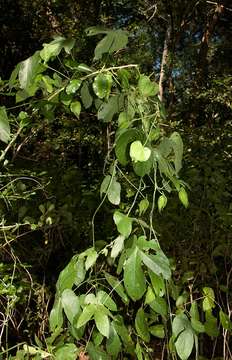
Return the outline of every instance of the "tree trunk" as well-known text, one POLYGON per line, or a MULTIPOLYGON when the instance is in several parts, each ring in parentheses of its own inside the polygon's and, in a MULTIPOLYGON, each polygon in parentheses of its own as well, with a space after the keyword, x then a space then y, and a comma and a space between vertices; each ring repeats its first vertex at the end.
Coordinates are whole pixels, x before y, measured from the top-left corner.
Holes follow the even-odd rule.
POLYGON ((169 50, 170 43, 171 37, 171 26, 169 25, 166 31, 164 43, 164 46, 162 56, 160 71, 159 86, 159 97, 160 101, 163 101, 163 98, 165 86, 164 82, 165 82, 166 75, 168 62, 169 50))
POLYGON ((213 14, 209 14, 204 32, 201 40, 201 44, 199 53, 198 70, 197 79, 197 83, 203 84, 206 80, 207 79, 208 67, 208 61, 207 57, 209 48, 209 43, 211 38, 212 38, 215 28, 215 27, 224 8, 223 5, 217 4, 213 14))

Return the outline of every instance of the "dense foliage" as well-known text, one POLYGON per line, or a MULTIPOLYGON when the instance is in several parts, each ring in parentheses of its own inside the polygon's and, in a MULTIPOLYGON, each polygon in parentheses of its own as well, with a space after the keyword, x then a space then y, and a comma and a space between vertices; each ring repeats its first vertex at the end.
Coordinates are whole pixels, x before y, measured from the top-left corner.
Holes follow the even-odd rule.
POLYGON ((13 66, 24 57, 31 56, 17 64, 8 80, 1 81, 2 104, 0 108, 1 170, 1 284, 0 288, 1 310, 1 358, 24 359, 28 358, 83 359, 164 358, 231 359, 231 353, 231 219, 231 78, 229 44, 231 11, 229 4, 200 1, 155 2, 104 1, 84 3, 70 1, 66 8, 61 1, 32 2, 17 1, 10 11, 13 17, 18 8, 24 13, 19 24, 30 32, 29 46, 24 50, 25 42, 12 47, 12 37, 8 36, 3 48, 2 78, 6 79, 13 66), (15 52, 17 60, 5 69, 9 52, 15 52), (85 15, 90 25, 100 21, 102 26, 86 28, 85 15), (30 23, 22 21, 31 10, 30 23))

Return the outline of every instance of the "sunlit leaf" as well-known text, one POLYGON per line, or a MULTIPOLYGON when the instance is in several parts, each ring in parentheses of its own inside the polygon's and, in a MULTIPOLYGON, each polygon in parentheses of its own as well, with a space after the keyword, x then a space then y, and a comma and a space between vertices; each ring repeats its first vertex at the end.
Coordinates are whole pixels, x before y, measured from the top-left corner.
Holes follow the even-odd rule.
POLYGON ((186 190, 182 187, 181 187, 178 193, 179 198, 181 202, 184 206, 186 208, 187 208, 189 204, 188 200, 188 196, 186 190))
POLYGON ((93 84, 93 89, 95 93, 100 99, 107 98, 109 97, 111 90, 112 82, 113 84, 112 75, 109 73, 99 73, 95 78, 93 84))
POLYGON ((66 92, 68 95, 71 94, 75 94, 80 87, 82 82, 80 82, 82 81, 78 79, 75 79, 71 80, 69 84, 68 84, 66 88, 66 92))
POLYGON ((99 304, 101 304, 108 308, 111 311, 117 311, 117 306, 116 304, 109 294, 102 290, 99 290, 97 294, 96 298, 99 304))
POLYGON ((9 121, 6 110, 4 106, 3 106, 1 107, 0 108, 0 140, 6 143, 10 140, 10 128, 9 121))
POLYGON ((157 95, 159 91, 159 87, 156 83, 151 81, 149 77, 145 75, 141 75, 139 79, 138 86, 140 94, 146 97, 157 95))
POLYGON ((75 344, 69 343, 70 344, 66 344, 58 348, 55 353, 55 359, 58 360, 76 360, 77 358, 78 353, 78 349, 75 344))
POLYGON ((62 294, 61 296, 61 300, 62 304, 65 314, 70 322, 72 324, 75 317, 78 313, 80 309, 80 304, 79 299, 71 289, 65 289, 62 294))
POLYGON ((86 323, 92 319, 94 314, 96 311, 96 305, 94 304, 89 304, 85 306, 82 313, 80 315, 77 322, 76 327, 79 328, 86 324, 86 323))
POLYGON ((70 110, 78 117, 79 117, 81 110, 81 103, 78 101, 74 101, 76 102, 72 102, 70 106, 70 110))
POLYGON ((129 236, 132 230, 132 218, 130 218, 122 213, 116 210, 113 216, 114 221, 117 227, 118 232, 124 236, 126 238, 129 236))
POLYGON ((96 325, 97 328, 102 335, 108 338, 109 338, 110 330, 110 324, 108 316, 106 315, 104 311, 101 311, 101 306, 98 306, 94 315, 94 318, 96 325))
POLYGON ((158 209, 160 213, 166 206, 167 204, 167 198, 163 193, 160 197, 159 195, 158 202, 158 209))
POLYGON ((151 150, 147 147, 144 147, 141 142, 137 140, 132 143, 130 147, 130 156, 132 160, 132 161, 137 162, 137 161, 144 162, 148 160, 151 154, 151 150))
POLYGON ((124 247, 124 243, 125 237, 123 235, 119 235, 114 241, 114 243, 112 247, 111 253, 111 257, 114 258, 116 258, 122 250, 124 247))
POLYGON ((88 253, 87 258, 85 263, 85 267, 87 271, 94 265, 97 259, 98 255, 98 254, 94 248, 90 248, 92 249, 88 249, 88 253))

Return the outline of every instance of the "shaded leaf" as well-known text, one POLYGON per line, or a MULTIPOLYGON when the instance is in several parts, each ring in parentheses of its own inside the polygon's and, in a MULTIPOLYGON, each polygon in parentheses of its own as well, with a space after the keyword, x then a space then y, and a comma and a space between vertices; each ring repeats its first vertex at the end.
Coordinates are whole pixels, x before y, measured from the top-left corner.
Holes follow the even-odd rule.
POLYGON ((110 327, 110 332, 109 337, 106 342, 106 347, 107 353, 117 358, 118 355, 121 349, 121 342, 119 337, 112 323, 110 327))
POLYGON ((122 300, 125 304, 129 304, 129 299, 126 293, 125 292, 124 288, 121 282, 115 277, 105 272, 104 274, 106 278, 107 281, 116 293, 120 296, 122 300))
POLYGON ((83 104, 85 108, 86 109, 90 108, 92 104, 93 100, 93 99, 90 93, 88 84, 86 83, 88 82, 84 82, 84 83, 81 89, 81 99, 83 104))
POLYGON ((61 299, 59 298, 58 297, 55 301, 54 305, 50 313, 49 320, 50 329, 53 333, 54 332, 56 328, 61 328, 63 324, 63 320, 62 307, 61 299))
POLYGON ((115 95, 110 97, 108 101, 103 103, 102 104, 98 110, 98 119, 103 121, 104 122, 110 122, 113 118, 113 116, 117 113, 119 113, 123 105, 123 100, 124 96, 121 94, 119 95, 115 95))
POLYGON ((142 269, 140 256, 139 255, 138 248, 136 247, 126 262, 124 268, 124 282, 127 292, 131 298, 135 301, 141 299, 146 290, 146 282, 144 273, 142 269))
POLYGON ((143 308, 140 308, 137 312, 135 320, 135 326, 137 333, 141 338, 143 340, 146 342, 149 342, 150 340, 150 335, 148 326, 147 322, 143 308))

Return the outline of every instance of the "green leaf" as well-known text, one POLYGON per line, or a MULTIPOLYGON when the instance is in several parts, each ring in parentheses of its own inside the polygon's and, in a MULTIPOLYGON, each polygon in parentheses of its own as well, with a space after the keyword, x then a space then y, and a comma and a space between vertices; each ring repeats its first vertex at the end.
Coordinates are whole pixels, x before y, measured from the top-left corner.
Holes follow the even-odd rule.
POLYGON ((182 360, 187 360, 191 354, 194 344, 194 336, 193 332, 189 329, 186 329, 179 335, 175 343, 175 345, 177 353, 181 359, 182 360))
POLYGON ((161 214, 161 212, 166 206, 167 204, 167 198, 163 193, 160 197, 159 195, 158 202, 158 209, 161 214))
POLYGON ((92 70, 94 69, 92 69, 87 65, 83 63, 82 63, 78 65, 76 69, 81 72, 88 73, 88 74, 94 71, 92 70))
POLYGON ((182 166, 183 148, 183 142, 181 137, 178 132, 174 132, 170 137, 170 139, 172 142, 173 150, 174 148, 175 159, 174 164, 175 162, 175 168, 177 174, 180 170, 182 166))
POLYGON ((111 180, 112 177, 110 175, 106 175, 102 182, 100 189, 100 195, 102 198, 103 193, 107 193, 111 180))
POLYGON ((52 41, 53 42, 43 44, 43 48, 40 52, 40 56, 44 61, 45 63, 49 61, 52 57, 58 56, 64 45, 64 41, 67 40, 63 37, 59 37, 52 41))
POLYGON ((10 128, 9 121, 6 110, 4 106, 3 106, 1 107, 0 108, 0 140, 4 142, 4 143, 8 143, 10 139, 10 128))
POLYGON ((141 251, 140 252, 140 256, 144 264, 153 272, 158 275, 162 275, 166 280, 170 279, 171 275, 171 271, 169 261, 162 251, 157 251, 157 254, 155 255, 148 255, 141 251))
POLYGON ((162 297, 165 293, 165 285, 163 277, 160 275, 158 275, 150 270, 148 270, 148 273, 151 280, 151 283, 155 293, 158 297, 162 297))
POLYGON ((100 290, 99 292, 98 290, 97 297, 96 296, 98 303, 103 305, 109 309, 111 311, 117 311, 117 306, 115 302, 112 299, 109 294, 102 290, 100 290))
POLYGON ((89 304, 85 306, 82 313, 80 315, 78 319, 76 327, 79 328, 83 326, 93 318, 93 316, 96 311, 97 307, 97 305, 93 304, 89 304))
POLYGON ((215 298, 215 297, 213 289, 208 287, 204 287, 203 289, 203 293, 205 297, 203 301, 203 310, 206 311, 210 310, 215 307, 215 302, 214 304, 215 298))
POLYGON ((111 355, 115 358, 117 358, 119 353, 121 349, 121 342, 119 337, 112 323, 110 327, 110 332, 109 337, 106 342, 106 347, 107 353, 111 355))
POLYGON ((103 121, 104 122, 110 122, 115 114, 119 113, 123 105, 123 100, 124 96, 121 94, 119 95, 115 95, 110 97, 108 101, 103 103, 98 110, 98 119, 103 121))
POLYGON ((149 202, 147 198, 143 199, 142 199, 139 204, 139 216, 143 215, 145 213, 149 206, 149 202))
POLYGON ((219 315, 220 321, 223 328, 227 330, 232 330, 232 322, 230 320, 229 316, 221 310, 220 309, 219 315))
POLYGON ((88 253, 87 258, 85 264, 86 271, 88 271, 96 262, 98 255, 98 254, 94 248, 90 248, 92 249, 88 249, 88 253))
POLYGON ((126 238, 129 236, 132 230, 132 218, 130 218, 127 216, 123 214, 116 210, 113 216, 114 221, 117 227, 118 232, 126 238))
POLYGON ((36 83, 36 79, 37 75, 43 71, 44 71, 44 67, 41 63, 39 52, 36 52, 35 54, 19 64, 19 70, 18 75, 20 86, 21 89, 25 90, 25 92, 24 99, 25 99, 30 96, 33 96, 38 88, 38 86, 36 83))
POLYGON ((137 161, 144 162, 148 160, 151 154, 151 150, 148 148, 143 146, 141 142, 137 140, 132 143, 130 147, 130 156, 132 160, 132 161, 137 162, 137 161))
POLYGON ((135 301, 141 299, 146 290, 146 281, 144 273, 141 266, 141 260, 139 254, 137 246, 126 262, 124 268, 124 284, 128 294, 131 298, 131 299, 135 301))
POLYGON ((89 356, 91 360, 109 360, 109 357, 104 350, 103 352, 100 347, 94 346, 92 342, 88 342, 87 346, 86 344, 86 349, 89 356))
POLYGON ((161 339, 164 339, 165 335, 164 325, 160 324, 156 325, 154 325, 149 327, 149 330, 152 335, 161 339))
POLYGON ((124 288, 121 282, 115 277, 105 272, 104 274, 107 281, 113 289, 121 298, 124 303, 128 305, 129 303, 129 299, 126 293, 125 292, 124 288))
POLYGON ((78 258, 77 263, 76 261, 75 272, 75 277, 74 281, 75 285, 79 285, 80 284, 84 281, 86 273, 86 272, 84 264, 84 258, 78 258))
POLYGON ((119 315, 116 315, 112 323, 116 331, 120 337, 122 341, 125 345, 128 351, 131 346, 133 350, 133 347, 134 345, 130 335, 128 329, 125 325, 123 319, 123 317, 119 315))
POLYGON ((143 308, 140 308, 137 312, 135 320, 135 326, 137 333, 141 338, 143 341, 148 342, 150 341, 150 335, 148 326, 147 322, 143 308))
POLYGON ((107 191, 107 196, 109 201, 114 205, 119 205, 121 200, 121 196, 120 198, 121 192, 121 187, 120 183, 116 181, 115 176, 112 180, 110 185, 107 191))
POLYGON ((161 315, 162 317, 166 317, 167 315, 168 309, 167 304, 164 298, 158 297, 156 297, 150 304, 149 302, 150 307, 157 313, 161 315))
POLYGON ((195 318, 191 318, 191 323, 192 327, 196 332, 197 333, 203 333, 205 332, 205 328, 203 324, 198 320, 195 318))
POLYGON ((69 343, 70 344, 66 344, 58 348, 55 353, 55 359, 58 360, 76 360, 78 355, 78 350, 75 344, 69 343))
POLYGON ((108 338, 109 338, 110 330, 110 324, 108 316, 106 315, 104 311, 102 311, 102 306, 97 306, 96 311, 94 315, 94 318, 96 325, 97 328, 102 335, 108 338))
POLYGON ((93 89, 95 93, 100 99, 107 98, 108 98, 110 94, 113 81, 112 78, 112 76, 109 72, 108 74, 100 73, 95 78, 93 84, 93 89))
POLYGON ((135 352, 137 359, 138 360, 143 360, 143 353, 141 345, 140 345, 138 341, 136 344, 135 352))
POLYGON ((197 320, 201 319, 200 318, 198 307, 198 306, 196 301, 193 301, 191 305, 190 312, 191 318, 193 318, 197 320))
POLYGON ((121 235, 119 235, 114 241, 114 242, 111 252, 111 257, 115 259, 123 249, 124 248, 124 244, 125 236, 121 235))
POLYGON ((129 156, 128 145, 135 140, 141 140, 141 132, 135 129, 129 129, 125 131, 117 138, 116 143, 115 152, 118 160, 122 165, 126 165, 127 164, 129 160, 129 156))
POLYGON ((71 38, 67 38, 69 39, 65 39, 63 42, 63 47, 66 53, 69 54, 71 53, 71 51, 73 48, 75 44, 75 39, 71 38))
POLYGON ((56 286, 59 293, 62 294, 62 292, 66 289, 71 289, 76 279, 76 269, 75 260, 73 257, 71 260, 65 268, 60 272, 58 280, 56 286))
POLYGON ((56 299, 53 307, 50 313, 49 320, 50 329, 53 333, 57 328, 61 328, 63 324, 63 320, 62 307, 61 298, 57 298, 59 299, 56 299))
POLYGON ((217 324, 217 318, 214 317, 210 309, 205 311, 206 320, 204 324, 205 331, 208 336, 217 337, 219 334, 219 330, 217 324))
POLYGON ((93 99, 90 93, 88 84, 86 83, 88 82, 84 82, 84 83, 81 89, 81 99, 85 109, 87 109, 91 107, 93 100, 93 99))
POLYGON ((110 30, 105 28, 101 26, 92 26, 85 29, 85 31, 87 36, 94 36, 100 34, 106 34, 112 30, 110 30))
POLYGON ((182 360, 187 360, 189 357, 193 349, 194 343, 194 332, 191 326, 190 322, 185 314, 181 313, 174 318, 172 325, 172 329, 175 340, 175 346, 178 354, 181 359, 182 360))
POLYGON ((184 206, 186 209, 189 206, 188 197, 186 190, 182 187, 181 187, 178 193, 179 198, 181 202, 184 206))
POLYGON ((142 96, 147 97, 157 95, 159 91, 159 85, 151 81, 149 77, 145 75, 141 75, 139 79, 138 85, 139 91, 142 96))
POLYGON ((110 54, 121 49, 122 48, 126 47, 128 41, 128 37, 126 32, 121 30, 111 30, 113 31, 108 31, 106 35, 97 45, 95 49, 95 60, 97 60, 101 59, 102 55, 106 53, 110 54))
POLYGON ((82 81, 78 79, 74 79, 72 80, 71 80, 69 84, 68 84, 66 88, 66 92, 68 95, 71 94, 75 94, 80 87, 82 82, 82 81))
POLYGON ((128 128, 129 127, 131 118, 130 117, 128 113, 124 111, 120 113, 118 119, 118 124, 119 128, 124 129, 128 128))
POLYGON ((153 165, 153 158, 151 155, 148 160, 143 162, 138 161, 133 163, 133 167, 135 174, 141 177, 146 176, 144 175, 149 175, 150 172, 153 165))
POLYGON ((70 110, 78 117, 79 117, 81 110, 81 103, 78 101, 74 101, 76 102, 72 102, 70 106, 70 110))
POLYGON ((75 317, 79 312, 80 308, 80 304, 79 299, 71 289, 65 289, 62 294, 61 296, 61 300, 64 311, 70 323, 72 324, 75 317))

